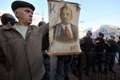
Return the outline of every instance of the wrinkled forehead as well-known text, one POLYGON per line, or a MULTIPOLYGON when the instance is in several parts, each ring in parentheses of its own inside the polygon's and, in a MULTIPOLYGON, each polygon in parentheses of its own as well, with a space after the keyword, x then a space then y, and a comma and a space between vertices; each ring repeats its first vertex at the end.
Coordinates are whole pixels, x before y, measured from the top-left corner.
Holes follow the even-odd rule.
POLYGON ((30 8, 26 7, 21 7, 17 9, 14 11, 19 11, 17 12, 28 10, 26 11, 32 12, 34 11, 30 8))

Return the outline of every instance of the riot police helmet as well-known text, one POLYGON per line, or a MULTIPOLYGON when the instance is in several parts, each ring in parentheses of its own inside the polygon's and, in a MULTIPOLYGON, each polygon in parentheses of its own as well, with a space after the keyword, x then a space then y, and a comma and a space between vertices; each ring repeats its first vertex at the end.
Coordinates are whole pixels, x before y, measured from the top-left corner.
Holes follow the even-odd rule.
POLYGON ((92 36, 92 32, 89 30, 88 29, 87 34, 91 34, 92 36))
POLYGON ((8 13, 4 13, 1 17, 1 19, 2 25, 6 25, 9 21, 16 21, 13 15, 12 15, 8 13))
POLYGON ((99 36, 100 36, 104 37, 104 33, 100 32, 99 31, 99 36))
POLYGON ((110 38, 116 39, 115 38, 115 36, 111 35, 110 34, 110 38))
POLYGON ((45 25, 46 23, 44 21, 40 21, 38 24, 39 27, 45 25))

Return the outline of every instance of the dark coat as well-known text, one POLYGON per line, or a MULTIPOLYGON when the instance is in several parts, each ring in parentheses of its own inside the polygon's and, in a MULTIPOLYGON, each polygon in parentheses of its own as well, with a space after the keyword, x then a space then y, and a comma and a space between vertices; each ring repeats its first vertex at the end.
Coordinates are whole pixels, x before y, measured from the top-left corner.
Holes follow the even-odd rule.
POLYGON ((82 37, 84 38, 80 39, 80 45, 82 50, 88 51, 92 51, 94 47, 93 39, 89 37, 82 37))
POLYGON ((115 52, 113 53, 118 52, 119 48, 119 47, 116 41, 110 40, 108 40, 108 42, 110 46, 108 49, 109 52, 115 52))
POLYGON ((97 51, 102 52, 107 48, 108 48, 109 45, 104 42, 106 41, 102 38, 99 38, 99 37, 95 39, 95 42, 98 40, 101 42, 95 43, 94 50, 97 51))
POLYGON ((25 39, 22 36, 17 30, 12 27, 13 24, 8 23, 8 25, 7 25, 2 28, 0 28, 0 80, 41 80, 45 72, 44 66, 43 63, 43 56, 41 48, 42 44, 42 36, 46 33, 48 32, 48 24, 43 27, 29 26, 27 32, 25 39))

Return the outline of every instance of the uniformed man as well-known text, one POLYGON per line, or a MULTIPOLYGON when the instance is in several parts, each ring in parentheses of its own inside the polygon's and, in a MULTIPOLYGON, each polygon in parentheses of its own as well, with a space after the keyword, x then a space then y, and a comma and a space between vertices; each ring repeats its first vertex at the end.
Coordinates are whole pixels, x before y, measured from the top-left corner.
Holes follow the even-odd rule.
MULTIPOLYGON (((118 55, 118 64, 120 64, 120 50, 118 52, 119 57, 118 55)), ((120 49, 120 36, 119 35, 119 39, 117 43, 120 49)))
POLYGON ((97 73, 95 72, 97 72, 96 69, 96 65, 98 65, 98 71, 102 73, 103 73, 102 69, 103 59, 103 51, 107 48, 108 44, 107 43, 103 38, 104 38, 104 34, 101 32, 99 32, 99 34, 97 38, 95 39, 94 43, 95 47, 94 45, 93 58, 93 72, 97 73))
POLYGON ((113 67, 114 65, 116 52, 118 52, 119 47, 116 41, 115 42, 115 37, 112 35, 111 35, 109 40, 108 41, 109 46, 108 49, 106 49, 105 59, 104 70, 105 73, 108 73, 108 70, 114 73, 116 73, 113 69, 113 67))
POLYGON ((80 66, 79 67, 80 74, 82 75, 84 70, 85 70, 85 73, 87 77, 90 77, 89 71, 90 69, 92 58, 92 51, 94 47, 93 39, 91 38, 92 34, 92 32, 91 31, 87 31, 86 36, 81 39, 80 42, 80 46, 82 50, 82 54, 81 52, 80 56, 79 60, 80 58, 79 62, 80 66))

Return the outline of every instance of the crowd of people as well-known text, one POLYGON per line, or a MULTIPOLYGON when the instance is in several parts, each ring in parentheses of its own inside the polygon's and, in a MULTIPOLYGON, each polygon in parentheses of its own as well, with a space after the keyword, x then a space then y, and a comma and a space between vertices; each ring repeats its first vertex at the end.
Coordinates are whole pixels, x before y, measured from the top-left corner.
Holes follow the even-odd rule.
MULTIPOLYGON (((11 14, 7 13, 6 13, 1 16, 1 20, 2 24, 0 30, 0 80, 51 80, 50 73, 50 57, 47 53, 47 52, 49 48, 49 24, 44 22, 45 21, 40 21, 37 26, 31 25, 33 14, 35 7, 30 3, 23 1, 14 1, 11 6, 12 9, 15 15, 18 20, 18 22, 17 23, 15 19, 11 14)), ((110 35, 110 39, 106 40, 104 40, 104 34, 100 31, 98 35, 99 36, 94 39, 90 36, 92 36, 92 32, 91 31, 87 31, 86 36, 85 36, 79 40, 79 43, 82 50, 82 53, 78 55, 55 56, 58 57, 57 61, 57 65, 55 75, 55 80, 61 80, 61 77, 65 77, 64 80, 70 80, 68 75, 70 71, 71 72, 77 77, 81 80, 82 80, 83 74, 85 74, 89 79, 90 75, 90 70, 92 67, 92 71, 96 74, 99 72, 103 74, 107 74, 109 70, 113 73, 117 73, 113 70, 114 63, 115 65, 115 60, 116 52, 118 52, 119 53, 118 64, 120 64, 120 35, 119 37, 119 41, 117 42, 115 41, 115 37, 112 35, 110 35)))
MULTIPOLYGON (((99 73, 103 74, 107 74, 108 72, 109 71, 113 73, 116 73, 113 68, 114 67, 116 54, 118 52, 119 54, 120 46, 118 43, 120 41, 116 42, 115 39, 116 38, 112 35, 110 35, 110 39, 106 40, 105 38, 104 40, 104 34, 101 32, 100 31, 97 38, 91 38, 92 34, 92 32, 90 31, 88 31, 85 37, 81 38, 80 41, 80 46, 82 50, 82 52, 77 58, 79 58, 74 61, 78 60, 76 61, 78 61, 77 64, 78 62, 77 66, 79 67, 75 67, 74 65, 73 75, 74 73, 77 77, 78 76, 79 79, 82 80, 82 76, 85 72, 85 74, 89 79, 90 75, 90 67, 93 73, 94 72, 95 74, 99 72, 99 73), (78 74, 77 72, 78 70, 78 74)), ((77 57, 73 58, 75 59, 77 57)))

